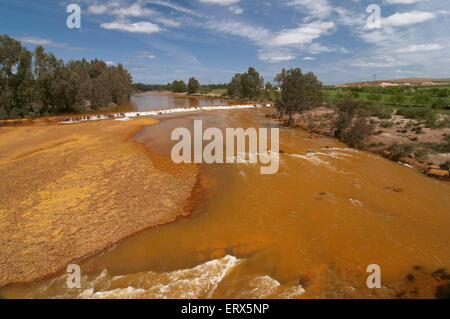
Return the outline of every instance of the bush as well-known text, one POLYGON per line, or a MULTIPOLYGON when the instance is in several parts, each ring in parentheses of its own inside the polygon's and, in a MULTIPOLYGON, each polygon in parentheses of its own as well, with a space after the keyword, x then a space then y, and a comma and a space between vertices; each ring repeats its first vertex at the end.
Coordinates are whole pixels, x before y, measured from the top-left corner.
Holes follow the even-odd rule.
POLYGON ((381 122, 380 126, 383 128, 390 128, 394 126, 394 122, 392 121, 385 121, 381 122))
POLYGON ((375 116, 381 119, 391 119, 392 117, 392 113, 393 113, 392 109, 382 104, 373 102, 368 102, 363 106, 367 111, 369 116, 375 116))
POLYGON ((440 165, 440 167, 441 169, 450 170, 450 161, 446 161, 446 162, 440 165))
POLYGON ((360 147, 363 143, 373 132, 373 128, 368 124, 366 118, 360 114, 350 129, 343 136, 342 140, 347 143, 351 147, 360 147))
POLYGON ((427 127, 435 127, 437 118, 436 119, 436 114, 433 110, 425 108, 401 108, 397 110, 396 114, 399 115, 403 116, 407 118, 420 120, 425 121, 427 127))
POLYGON ((413 144, 402 144, 394 143, 387 149, 389 158, 394 161, 398 161, 403 158, 409 157, 412 152, 414 151, 414 147, 413 144))

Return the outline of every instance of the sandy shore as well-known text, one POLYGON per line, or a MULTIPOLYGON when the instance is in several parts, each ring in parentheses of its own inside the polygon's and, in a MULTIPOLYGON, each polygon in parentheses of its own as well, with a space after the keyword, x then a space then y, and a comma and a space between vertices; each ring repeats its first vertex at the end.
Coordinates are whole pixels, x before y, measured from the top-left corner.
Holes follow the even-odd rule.
POLYGON ((185 206, 197 181, 197 168, 188 167, 166 170, 152 160, 144 146, 129 139, 144 126, 156 124, 156 119, 140 119, 126 122, 110 120, 67 125, 47 123, 39 125, 0 128, 0 175, 2 179, 0 186, 0 287, 13 283, 26 283, 58 272, 64 269, 68 263, 90 256, 103 250, 117 241, 150 227, 174 221, 178 216, 187 214, 185 206))

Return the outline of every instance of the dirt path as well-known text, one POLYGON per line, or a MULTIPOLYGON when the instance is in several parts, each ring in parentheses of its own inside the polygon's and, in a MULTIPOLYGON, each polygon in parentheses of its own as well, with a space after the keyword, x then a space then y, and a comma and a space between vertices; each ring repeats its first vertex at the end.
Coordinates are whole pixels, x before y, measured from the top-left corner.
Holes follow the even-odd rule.
POLYGON ((197 169, 191 166, 169 171, 158 169, 143 145, 134 142, 129 139, 144 126, 159 123, 153 119, 140 119, 134 121, 124 122, 111 120, 68 125, 53 124, 38 126, 4 127, 0 129, 0 287, 13 283, 26 283, 62 270, 70 262, 96 253, 124 238, 149 227, 174 221, 179 215, 184 214, 183 205, 189 197, 197 179, 197 169))

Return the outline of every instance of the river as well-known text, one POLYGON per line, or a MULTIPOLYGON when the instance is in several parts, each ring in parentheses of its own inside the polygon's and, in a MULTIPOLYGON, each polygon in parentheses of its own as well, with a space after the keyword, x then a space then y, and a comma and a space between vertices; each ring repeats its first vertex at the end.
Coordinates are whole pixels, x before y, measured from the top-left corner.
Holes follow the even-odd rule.
MULTIPOLYGON (((65 283, 67 275, 63 274, 24 286, 9 287, 3 290, 3 297, 110 298, 321 298, 434 297, 436 287, 441 284, 435 272, 450 267, 450 187, 448 183, 426 177, 416 170, 367 152, 352 149, 332 138, 312 138, 305 130, 280 128, 280 169, 276 175, 260 175, 260 164, 215 164, 202 166, 191 215, 174 223, 144 231, 120 242, 101 254, 80 263, 82 274, 82 289, 68 289, 65 283), (381 269, 381 289, 368 289, 366 267, 376 263, 381 269)), ((269 110, 261 109, 204 112, 164 116, 159 125, 146 127, 133 138, 143 143, 157 156, 170 162, 170 133, 177 127, 192 128, 194 120, 202 119, 204 127, 233 128, 263 127, 272 128, 278 125, 265 117, 269 110)), ((152 109, 156 102, 147 96, 134 106, 141 110, 152 109)), ((184 107, 196 103, 185 97, 184 107)))

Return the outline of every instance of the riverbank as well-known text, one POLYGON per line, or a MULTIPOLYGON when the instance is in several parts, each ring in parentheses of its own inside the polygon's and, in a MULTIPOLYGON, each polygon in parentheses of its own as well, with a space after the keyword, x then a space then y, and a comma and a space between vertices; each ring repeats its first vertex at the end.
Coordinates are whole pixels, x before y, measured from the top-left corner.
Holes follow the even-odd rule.
POLYGON ((184 208, 197 181, 198 168, 191 166, 165 170, 150 157, 146 148, 130 139, 144 126, 158 124, 157 120, 149 118, 130 121, 118 121, 108 120, 66 125, 56 124, 59 118, 36 120, 33 126, 1 127, 0 132, 0 173, 2 180, 0 187, 0 287, 14 283, 26 283, 61 272, 67 264, 96 254, 120 240, 150 227, 172 222, 179 216, 188 214, 184 208))
MULTIPOLYGON (((403 163, 408 166, 417 168, 425 174, 432 177, 445 180, 450 180, 449 162, 450 158, 449 145, 450 128, 446 127, 436 128, 429 128, 420 120, 409 119, 399 115, 393 114, 391 119, 387 120, 380 119, 374 116, 367 119, 372 129, 372 134, 362 142, 359 148, 377 154, 394 161, 403 163)), ((312 133, 311 138, 318 139, 322 136, 334 137, 335 131, 334 123, 336 116, 333 110, 325 107, 321 107, 293 117, 295 122, 294 127, 298 127, 306 130, 312 133)), ((278 113, 274 111, 269 115, 274 121, 281 122, 287 122, 287 116, 279 117, 278 113)))

